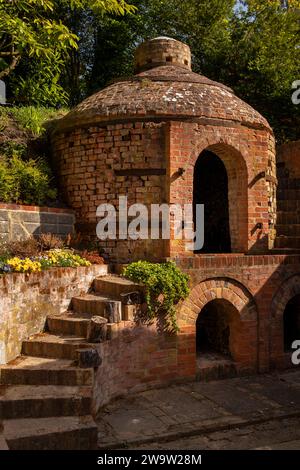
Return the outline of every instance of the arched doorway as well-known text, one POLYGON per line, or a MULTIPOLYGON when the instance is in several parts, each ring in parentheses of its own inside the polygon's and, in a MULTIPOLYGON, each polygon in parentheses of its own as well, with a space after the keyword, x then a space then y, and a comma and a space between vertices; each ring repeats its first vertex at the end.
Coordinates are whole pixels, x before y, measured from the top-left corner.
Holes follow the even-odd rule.
POLYGON ((194 224, 196 223, 195 218, 195 208, 196 204, 204 204, 204 247, 196 252, 209 253, 222 253, 231 252, 230 228, 229 217, 228 180, 226 168, 222 160, 214 153, 205 149, 200 155, 196 163, 194 171, 193 192, 194 218, 194 224))
POLYGON ((196 323, 196 346, 197 354, 200 355, 206 352, 210 352, 234 359, 236 345, 235 344, 238 324, 240 321, 239 313, 232 303, 224 299, 214 299, 205 305, 199 314, 196 323))
POLYGON ((287 304, 284 311, 283 316, 283 325, 284 347, 285 352, 291 351, 292 342, 300 339, 300 293, 291 299, 287 304))
POLYGON ((236 374, 235 363, 240 326, 240 316, 238 311, 235 306, 225 299, 216 299, 207 303, 203 308, 199 314, 196 323, 196 345, 198 377, 205 376, 205 370, 209 370, 213 374, 212 378, 221 378, 222 374, 227 377, 236 374))

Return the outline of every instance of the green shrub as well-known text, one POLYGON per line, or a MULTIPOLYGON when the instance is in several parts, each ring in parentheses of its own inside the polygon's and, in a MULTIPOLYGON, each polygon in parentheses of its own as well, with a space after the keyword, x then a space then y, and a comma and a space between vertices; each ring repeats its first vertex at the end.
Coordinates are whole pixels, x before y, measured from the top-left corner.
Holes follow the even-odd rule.
POLYGON ((0 153, 4 156, 10 158, 15 155, 19 155, 21 157, 25 157, 27 152, 27 147, 26 145, 13 140, 9 140, 1 144, 0 149, 0 153))
POLYGON ((173 262, 161 263, 152 263, 145 261, 139 261, 129 264, 123 271, 123 276, 135 282, 143 284, 146 289, 145 294, 147 306, 147 316, 150 320, 161 315, 166 321, 167 327, 174 331, 178 330, 176 319, 176 314, 175 305, 181 300, 186 298, 189 293, 189 289, 188 285, 189 277, 180 270, 173 262))
POLYGON ((24 162, 19 155, 15 154, 9 159, 0 159, 0 200, 4 202, 9 202, 30 204, 37 205, 45 204, 49 200, 56 198, 56 190, 51 188, 50 184, 51 178, 51 171, 47 165, 42 159, 38 160, 30 159, 24 162))
POLYGON ((19 126, 24 129, 31 131, 34 135, 38 136, 42 133, 44 129, 44 124, 48 121, 60 117, 65 114, 67 110, 65 109, 58 110, 54 108, 41 107, 29 106, 25 106, 21 107, 12 107, 9 111, 19 126))
POLYGON ((0 159, 0 200, 4 202, 11 202, 11 196, 14 188, 14 184, 12 175, 6 161, 4 159, 0 159))

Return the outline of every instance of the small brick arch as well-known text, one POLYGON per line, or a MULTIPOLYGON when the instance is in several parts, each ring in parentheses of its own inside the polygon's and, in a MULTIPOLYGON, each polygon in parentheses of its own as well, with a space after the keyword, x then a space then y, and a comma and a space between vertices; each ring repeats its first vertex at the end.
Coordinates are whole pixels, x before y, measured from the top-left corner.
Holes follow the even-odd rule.
POLYGON ((215 299, 223 299, 229 301, 236 308, 240 315, 241 321, 257 321, 257 309, 253 298, 250 292, 239 282, 229 278, 212 278, 201 282, 192 289, 189 296, 182 304, 179 312, 178 313, 178 321, 179 325, 192 325, 196 323, 199 313, 207 303, 215 299))
POLYGON ((234 326, 231 350, 235 363, 236 370, 246 371, 251 373, 257 371, 258 361, 258 331, 257 308, 254 300, 250 292, 241 283, 229 278, 221 277, 207 279, 196 285, 192 290, 188 298, 182 303, 177 317, 180 330, 183 338, 187 333, 191 352, 189 360, 189 364, 195 367, 196 363, 196 321, 204 306, 215 299, 225 300, 235 307, 239 315, 239 324, 234 326), (194 348, 191 344, 194 343, 194 348))
POLYGON ((271 314, 272 318, 277 319, 282 318, 285 308, 287 304, 292 298, 300 293, 300 273, 292 276, 284 281, 277 291, 273 297, 271 305, 271 314))
POLYGON ((284 348, 284 330, 283 315, 288 302, 295 296, 300 294, 300 272, 286 279, 280 286, 273 297, 271 304, 271 309, 270 314, 271 318, 270 325, 270 336, 269 334, 270 342, 269 346, 270 352, 270 362, 271 368, 287 368, 291 367, 291 357, 290 353, 285 353, 284 348))
POLYGON ((210 135, 206 137, 198 139, 189 160, 189 164, 193 166, 201 153, 205 150, 211 151, 220 157, 224 163, 228 172, 238 167, 242 168, 247 180, 250 178, 251 169, 249 165, 251 159, 246 146, 240 146, 229 136, 224 136, 220 137, 216 135, 210 135))

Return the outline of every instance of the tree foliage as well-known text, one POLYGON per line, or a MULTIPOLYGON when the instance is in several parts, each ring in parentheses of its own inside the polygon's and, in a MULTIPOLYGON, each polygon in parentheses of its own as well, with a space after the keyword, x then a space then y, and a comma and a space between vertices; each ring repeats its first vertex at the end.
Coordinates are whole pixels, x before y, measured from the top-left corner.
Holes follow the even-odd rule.
POLYGON ((300 138, 300 106, 295 106, 291 101, 293 81, 300 79, 299 54, 300 0, 269 0, 262 2, 258 0, 239 1, 229 0, 155 0, 149 2, 143 0, 132 0, 137 9, 137 14, 123 18, 107 17, 97 24, 94 59, 86 78, 88 82, 88 94, 105 85, 113 78, 132 74, 132 55, 137 43, 145 39, 159 35, 167 35, 188 43, 193 53, 193 70, 223 83, 233 88, 237 95, 246 101, 263 114, 270 122, 279 141, 300 138))
POLYGON ((18 103, 50 105, 75 104, 96 90, 110 83, 112 79, 133 74, 133 51, 142 40, 161 35, 167 35, 188 43, 192 49, 194 70, 233 88, 237 94, 268 118, 275 131, 279 141, 300 138, 300 107, 291 103, 292 83, 300 78, 299 56, 300 0, 182 0, 130 0, 131 7, 123 1, 111 0, 104 1, 72 0, 22 0, 9 2, 11 7, 4 9, 8 2, 0 0, 0 69, 4 75, 9 73, 9 93, 18 103))
POLYGON ((116 14, 123 14, 134 11, 133 7, 129 5, 123 0, 14 0, 10 1, 0 0, 0 79, 11 74, 21 60, 25 58, 26 64, 23 69, 28 66, 34 69, 32 74, 27 73, 18 77, 20 81, 19 86, 16 90, 16 94, 24 98, 25 94, 29 93, 34 104, 39 101, 46 102, 42 98, 48 87, 52 88, 51 96, 57 94, 65 101, 66 96, 58 83, 62 68, 65 64, 71 51, 78 49, 78 35, 68 27, 72 17, 78 11, 88 9, 101 17, 105 13, 116 14), (36 82, 37 78, 41 78, 41 89, 37 90, 36 82), (31 84, 26 83, 26 78, 30 75, 31 84))

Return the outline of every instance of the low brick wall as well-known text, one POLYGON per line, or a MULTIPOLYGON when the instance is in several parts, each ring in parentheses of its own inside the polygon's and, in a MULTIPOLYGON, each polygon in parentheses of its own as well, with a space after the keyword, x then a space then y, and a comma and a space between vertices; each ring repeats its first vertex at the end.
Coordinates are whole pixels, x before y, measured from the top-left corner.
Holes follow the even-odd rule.
POLYGON ((191 360, 191 364, 187 364, 179 358, 179 354, 187 348, 195 353, 195 336, 189 338, 185 335, 177 334, 158 333, 156 325, 137 325, 133 322, 121 322, 116 327, 113 338, 109 341, 100 344, 100 354, 102 358, 102 364, 97 370, 95 378, 94 397, 94 410, 96 414, 100 407, 108 403, 111 399, 140 391, 167 385, 178 382, 183 382, 195 379, 195 362, 191 360))
POLYGON ((107 271, 107 265, 93 265, 89 267, 67 268, 59 268, 41 272, 28 274, 18 273, 4 275, 0 276, 0 364, 4 364, 18 356, 21 352, 22 342, 34 334, 43 331, 47 315, 63 312, 68 308, 71 298, 87 292, 91 285, 94 278, 99 275, 105 275, 107 271))
POLYGON ((37 235, 41 233, 52 233, 58 235, 64 236, 74 231, 75 217, 72 211, 68 209, 18 205, 12 204, 0 204, 0 239, 7 241, 14 240, 21 240, 26 239, 32 235, 37 235))
POLYGON ((137 319, 133 321, 123 321, 113 324, 110 330, 110 339, 97 345, 102 361, 101 365, 95 370, 93 405, 93 412, 95 416, 100 408, 116 398, 155 388, 165 387, 175 383, 182 383, 195 380, 196 376, 196 348, 195 333, 191 327, 187 326, 182 328, 177 332, 169 332, 163 329, 161 323, 154 320, 150 322, 137 319))

